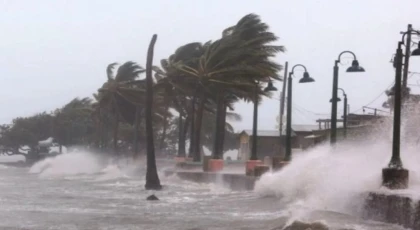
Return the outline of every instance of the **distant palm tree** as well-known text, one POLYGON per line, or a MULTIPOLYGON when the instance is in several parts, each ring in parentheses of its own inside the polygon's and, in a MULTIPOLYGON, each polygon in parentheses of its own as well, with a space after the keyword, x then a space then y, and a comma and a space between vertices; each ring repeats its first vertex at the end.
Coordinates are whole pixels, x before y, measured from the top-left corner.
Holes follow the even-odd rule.
POLYGON ((145 80, 139 80, 138 78, 141 73, 146 72, 143 68, 135 63, 130 61, 125 63, 119 67, 115 76, 114 75, 113 70, 118 63, 113 63, 107 66, 107 77, 108 79, 99 90, 97 97, 98 103, 98 108, 99 108, 108 112, 113 121, 113 144, 115 153, 118 153, 118 138, 119 122, 124 121, 133 124, 135 120, 135 115, 136 105, 142 104, 142 96, 144 99, 144 89, 140 87, 141 83, 145 80))
MULTIPOLYGON (((186 81, 185 74, 176 69, 176 64, 183 60, 186 62, 193 62, 194 58, 197 58, 199 53, 197 51, 201 48, 201 43, 191 43, 177 49, 176 52, 167 59, 161 60, 161 68, 154 66, 155 78, 157 82, 156 87, 157 94, 162 94, 165 99, 169 98, 172 100, 165 100, 165 104, 166 108, 174 108, 180 115, 180 119, 178 119, 179 130, 178 141, 178 157, 186 157, 185 142, 189 124, 193 127, 192 121, 194 118, 194 113, 190 112, 194 104, 194 93, 196 90, 195 83, 186 81)), ((165 131, 163 136, 162 134, 161 142, 163 142, 166 137, 166 133, 165 131)))

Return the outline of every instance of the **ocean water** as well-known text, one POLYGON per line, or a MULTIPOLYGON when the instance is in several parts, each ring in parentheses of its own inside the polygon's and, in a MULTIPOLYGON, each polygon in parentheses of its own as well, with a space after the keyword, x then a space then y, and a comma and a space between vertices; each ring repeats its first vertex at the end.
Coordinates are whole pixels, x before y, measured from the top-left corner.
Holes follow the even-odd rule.
MULTIPOLYGON (((69 153, 41 161, 29 168, 19 168, 0 166, 0 229, 20 229, 37 230, 58 229, 62 230, 79 229, 98 229, 115 230, 134 229, 179 230, 282 229, 296 220, 307 222, 321 221, 331 229, 379 230, 404 229, 399 226, 363 220, 359 217, 363 199, 363 192, 380 188, 380 169, 386 165, 391 154, 385 150, 390 149, 384 143, 370 146, 371 152, 355 152, 359 146, 335 149, 342 154, 335 154, 326 146, 321 146, 308 152, 295 156, 293 163, 280 172, 266 174, 257 182, 255 190, 246 192, 231 191, 218 184, 201 184, 181 180, 175 176, 165 177, 160 173, 164 190, 155 192, 144 190, 144 177, 145 173, 144 158, 135 163, 127 161, 111 162, 96 155, 85 152, 69 153), (154 193, 161 200, 157 201, 146 201, 146 197, 154 193)), ((419 165, 420 158, 413 154, 404 155, 407 168, 419 165)), ((414 192, 420 183, 416 174, 412 173, 410 182, 414 192)), ((159 161, 157 166, 162 170, 173 166, 173 162, 159 161)))

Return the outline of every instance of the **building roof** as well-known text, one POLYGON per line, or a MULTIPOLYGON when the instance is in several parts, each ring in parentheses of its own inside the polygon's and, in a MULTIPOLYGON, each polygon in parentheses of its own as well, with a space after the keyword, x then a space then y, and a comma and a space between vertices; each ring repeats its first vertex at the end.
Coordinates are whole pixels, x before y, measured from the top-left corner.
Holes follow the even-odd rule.
POLYGON ((319 129, 319 125, 292 125, 292 130, 296 132, 313 132, 311 131, 315 130, 319 129))
MULTIPOLYGON (((314 130, 318 130, 320 126, 316 125, 292 125, 292 136, 296 136, 296 132, 311 132, 314 130)), ((269 137, 273 137, 281 135, 279 130, 258 130, 257 133, 258 136, 263 137, 261 136, 269 137)), ((248 136, 252 136, 252 130, 243 130, 241 133, 245 132, 248 136)), ((282 136, 285 136, 286 134, 286 126, 283 126, 282 136)))
POLYGON ((358 120, 356 121, 363 120, 376 120, 381 119, 386 117, 388 117, 383 115, 363 114, 354 114, 350 113, 347 118, 349 122, 350 121, 353 121, 358 120))
MULTIPOLYGON (((262 137, 273 137, 281 135, 279 130, 258 130, 257 132, 257 136, 262 137)), ((252 130, 244 130, 240 133, 245 133, 249 136, 252 136, 252 130)), ((284 130, 282 133, 282 135, 283 137, 286 133, 284 130)), ((296 135, 292 130, 292 136, 296 136, 296 135)))
POLYGON ((314 139, 320 137, 322 137, 322 135, 315 135, 313 134, 311 135, 306 136, 303 138, 308 139, 314 139))

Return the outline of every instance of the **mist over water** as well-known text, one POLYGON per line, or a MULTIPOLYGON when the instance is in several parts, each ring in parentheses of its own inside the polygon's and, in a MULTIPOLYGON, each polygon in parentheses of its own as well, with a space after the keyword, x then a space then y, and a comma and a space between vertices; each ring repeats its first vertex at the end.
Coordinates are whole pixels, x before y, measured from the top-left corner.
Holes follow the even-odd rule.
POLYGON ((293 162, 282 170, 272 174, 266 174, 257 182, 255 191, 262 196, 276 196, 286 201, 291 205, 302 206, 310 210, 327 210, 348 213, 352 213, 357 206, 355 202, 363 200, 359 196, 365 192, 377 190, 381 185, 381 169, 388 164, 390 156, 386 152, 385 143, 373 145, 368 151, 362 149, 364 145, 359 146, 348 144, 339 147, 333 152, 328 145, 321 146, 293 158, 293 162))
MULTIPOLYGON (((411 196, 415 199, 420 199, 420 156, 418 150, 417 138, 406 139, 402 135, 401 156, 404 167, 410 171, 409 180, 409 190, 392 191, 381 186, 382 178, 382 168, 387 167, 391 158, 392 138, 391 119, 362 140, 341 141, 336 147, 331 147, 329 143, 318 146, 305 152, 293 155, 292 162, 280 171, 263 175, 255 185, 255 192, 262 197, 276 197, 285 202, 291 220, 304 220, 318 211, 330 211, 347 214, 356 217, 360 217, 364 202, 368 192, 376 191, 386 193, 402 193, 411 196)), ((404 123, 414 125, 408 121, 404 123)))
POLYGON ((104 165, 100 161, 98 157, 91 153, 85 152, 77 152, 73 153, 68 153, 49 158, 47 158, 36 163, 30 168, 29 173, 38 174, 42 177, 53 176, 63 176, 70 175, 87 174, 98 173, 103 169, 104 165))
MULTIPOLYGON (((0 170, 3 176, 0 180, 1 195, 0 204, 4 208, 0 210, 0 229, 21 229, 12 227, 20 227, 26 229, 44 229, 48 226, 54 226, 58 229, 198 229, 269 229, 290 224, 295 220, 307 222, 321 221, 331 229, 378 230, 388 230, 403 229, 398 226, 361 220, 360 215, 367 192, 373 191, 390 192, 381 187, 381 169, 387 166, 391 157, 390 128, 385 124, 375 132, 381 135, 370 136, 362 141, 342 141, 334 149, 328 144, 321 145, 307 151, 295 154, 290 165, 278 172, 264 174, 257 183, 254 191, 244 192, 231 191, 220 184, 203 184, 184 181, 175 176, 164 177, 162 169, 173 167, 174 161, 158 159, 161 181, 165 188, 161 191, 144 191, 146 163, 144 156, 134 163, 131 159, 116 160, 99 153, 93 153, 85 150, 67 153, 39 161, 30 168, 21 169, 10 167, 0 166, 0 170), (154 193, 161 199, 157 202, 146 202, 146 197, 154 193)), ((410 190, 398 191, 414 195, 420 194, 420 174, 416 167, 420 164, 416 141, 402 144, 402 159, 405 167, 410 170, 410 190)))

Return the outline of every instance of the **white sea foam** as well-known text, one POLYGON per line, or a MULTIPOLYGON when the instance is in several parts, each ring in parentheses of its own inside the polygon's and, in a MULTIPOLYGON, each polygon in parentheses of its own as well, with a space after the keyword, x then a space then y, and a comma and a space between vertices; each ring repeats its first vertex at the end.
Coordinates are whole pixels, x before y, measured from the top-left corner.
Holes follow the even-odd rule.
MULTIPOLYGON (((362 207, 367 192, 380 190, 388 192, 392 192, 381 187, 381 170, 389 163, 391 155, 391 143, 388 141, 377 141, 374 143, 365 143, 361 142, 355 143, 341 143, 334 149, 328 144, 313 149, 294 157, 291 163, 279 172, 263 175, 260 180, 256 183, 255 191, 262 196, 270 196, 274 195, 279 197, 290 205, 290 209, 294 216, 304 215, 302 210, 328 210, 352 214, 358 214, 362 207)), ((409 183, 410 189, 403 191, 406 193, 417 194, 420 190, 420 173, 418 165, 420 165, 420 157, 413 145, 401 149, 402 158, 405 168, 410 169, 410 178, 409 183)))
POLYGON ((113 164, 107 166, 100 171, 101 174, 96 178, 97 181, 101 181, 112 180, 120 178, 126 178, 130 177, 117 165, 113 164))
POLYGON ((0 169, 7 169, 10 168, 4 165, 0 165, 0 169))
POLYGON ((84 152, 73 152, 59 155, 54 157, 47 158, 36 163, 30 168, 29 172, 34 174, 38 174, 42 177, 52 177, 69 176, 81 174, 91 174, 100 172, 103 168, 101 162, 98 157, 90 153, 84 152))

